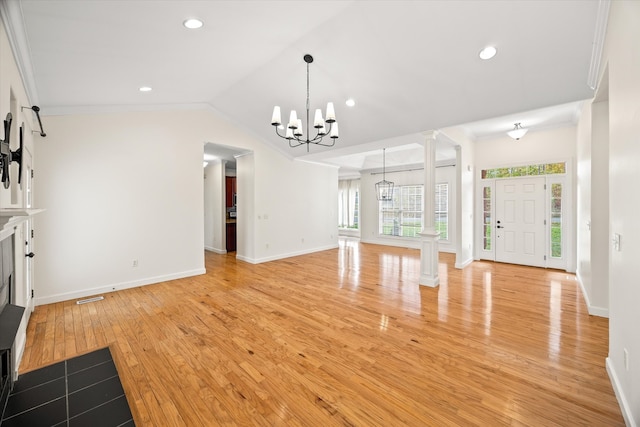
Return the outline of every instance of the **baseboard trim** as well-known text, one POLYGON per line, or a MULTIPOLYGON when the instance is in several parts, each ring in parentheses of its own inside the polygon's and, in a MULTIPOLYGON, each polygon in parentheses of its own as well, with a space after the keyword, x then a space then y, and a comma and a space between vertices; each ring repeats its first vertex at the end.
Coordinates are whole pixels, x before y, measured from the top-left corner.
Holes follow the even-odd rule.
POLYGON ((293 252, 266 257, 258 258, 251 258, 239 255, 236 256, 237 259, 246 262, 253 264, 257 264, 288 258, 327 250, 339 248, 339 244, 333 244, 327 246, 306 250, 293 252))
POLYGON ((213 252, 219 254, 225 254, 228 252, 225 250, 216 248, 207 246, 206 246, 203 248, 207 251, 213 252))
POLYGON ((124 282, 103 286, 85 289, 78 291, 61 293, 48 296, 34 298, 36 306, 48 304, 75 299, 81 298, 94 295, 143 286, 152 284, 194 276, 201 275, 206 273, 206 269, 202 268, 182 272, 136 280, 134 281, 124 282))
POLYGON ((474 262, 474 259, 472 258, 467 259, 467 260, 460 263, 457 262, 454 264, 455 268, 460 269, 462 269, 474 262))
POLYGON ((609 312, 608 308, 593 306, 590 301, 589 296, 584 286, 583 281, 580 275, 579 270, 576 274, 576 278, 577 280, 588 310, 588 314, 600 317, 609 318, 609 312))
POLYGON ((632 408, 629 404, 623 391, 619 380, 612 362, 608 356, 605 361, 606 363, 606 369, 610 379, 614 393, 620 406, 623 417, 625 421, 626 426, 631 427, 638 427, 638 425, 633 418, 632 408))

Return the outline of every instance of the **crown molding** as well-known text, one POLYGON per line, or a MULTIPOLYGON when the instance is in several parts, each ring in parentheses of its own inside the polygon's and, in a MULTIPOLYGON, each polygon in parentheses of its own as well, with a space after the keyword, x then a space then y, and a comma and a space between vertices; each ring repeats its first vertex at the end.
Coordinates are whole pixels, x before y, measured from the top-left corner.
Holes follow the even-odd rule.
POLYGON ((598 5, 598 9, 596 17, 596 21, 590 66, 587 83, 590 88, 594 90, 597 88, 600 73, 600 69, 602 58, 602 54, 604 46, 611 2, 611 0, 599 0, 598 5))
POLYGON ((23 15, 20 2, 17 0, 2 0, 0 3, 0 13, 7 35, 22 81, 30 105, 38 105, 38 99, 29 44, 25 29, 23 15))

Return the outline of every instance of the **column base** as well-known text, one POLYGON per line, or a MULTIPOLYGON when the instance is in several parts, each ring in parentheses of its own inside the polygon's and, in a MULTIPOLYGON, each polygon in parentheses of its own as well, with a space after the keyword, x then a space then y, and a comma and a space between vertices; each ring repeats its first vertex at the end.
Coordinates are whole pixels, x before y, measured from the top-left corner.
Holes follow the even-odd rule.
POLYGON ((421 238, 421 265, 420 263, 421 273, 419 283, 421 285, 431 287, 436 287, 439 285, 438 262, 438 250, 439 232, 424 231, 419 234, 421 238))

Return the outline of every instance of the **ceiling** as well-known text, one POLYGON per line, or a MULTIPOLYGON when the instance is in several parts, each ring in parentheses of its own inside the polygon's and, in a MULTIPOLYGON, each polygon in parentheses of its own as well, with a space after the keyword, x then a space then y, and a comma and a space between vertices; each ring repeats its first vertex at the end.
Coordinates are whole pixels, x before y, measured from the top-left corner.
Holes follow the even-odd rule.
MULTIPOLYGON (((88 112, 159 108, 210 108, 290 157, 336 164, 346 171, 379 167, 382 148, 388 147, 388 165, 421 162, 422 131, 460 126, 475 140, 503 134, 517 121, 532 130, 575 123, 581 100, 592 98, 593 90, 587 85, 598 11, 597 1, 295 1, 94 1, 21 0, 7 3, 19 5, 20 19, 13 14, 13 31, 23 34, 22 53, 27 90, 44 115, 88 112), (334 147, 291 148, 276 135, 270 122, 273 105, 280 105, 285 121, 292 107, 302 117, 305 108, 306 68, 302 56, 308 52, 316 59, 310 66, 310 109, 323 108, 329 100, 334 102, 341 135, 334 147), (499 49, 493 60, 480 60, 477 53, 488 44, 499 49), (181 23, 193 16, 205 21, 202 29, 188 30, 181 23), (344 105, 347 98, 355 99, 355 107, 344 105), (154 90, 143 93, 137 89, 148 85, 154 90)), ((439 146, 439 158, 451 157, 452 147, 439 146)), ((215 141, 232 148, 234 141, 215 141)))

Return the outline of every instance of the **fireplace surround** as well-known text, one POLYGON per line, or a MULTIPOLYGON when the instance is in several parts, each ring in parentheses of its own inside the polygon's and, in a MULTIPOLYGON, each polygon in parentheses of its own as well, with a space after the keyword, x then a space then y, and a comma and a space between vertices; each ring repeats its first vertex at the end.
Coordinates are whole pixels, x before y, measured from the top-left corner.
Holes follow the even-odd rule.
POLYGON ((0 408, 3 413, 8 396, 13 386, 13 365, 14 358, 12 353, 12 349, 22 318, 25 308, 12 304, 15 291, 15 272, 14 239, 15 235, 13 234, 0 241, 0 371, 1 375, 0 384, 0 408))
POLYGON ((17 287, 22 285, 16 281, 16 256, 21 257, 23 253, 16 248, 18 236, 16 232, 24 221, 33 215, 43 211, 42 209, 20 208, 6 208, 0 210, 0 417, 3 414, 8 396, 11 391, 15 377, 17 360, 21 351, 15 347, 16 339, 25 312, 25 308, 15 304, 17 303, 25 303, 16 291, 17 287))

